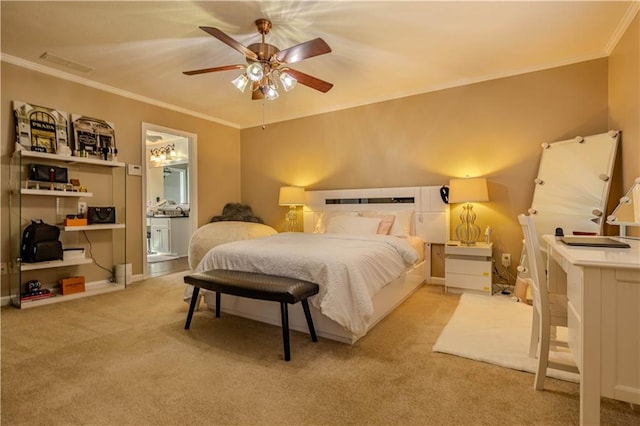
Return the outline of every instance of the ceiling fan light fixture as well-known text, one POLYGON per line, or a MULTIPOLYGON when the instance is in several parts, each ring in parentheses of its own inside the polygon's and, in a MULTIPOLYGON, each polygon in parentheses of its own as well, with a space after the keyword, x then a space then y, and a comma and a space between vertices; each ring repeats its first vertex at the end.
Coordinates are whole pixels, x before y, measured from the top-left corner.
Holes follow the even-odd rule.
POLYGON ((244 93, 245 90, 249 82, 249 81, 248 77, 244 74, 242 74, 236 78, 232 81, 232 84, 239 90, 244 93))
POLYGON ((252 81, 260 81, 264 76, 264 72, 261 64, 257 62, 253 63, 247 67, 246 72, 248 78, 252 81))
POLYGON ((279 94, 275 87, 276 86, 271 85, 271 86, 266 87, 265 95, 265 99, 270 100, 274 100, 278 98, 279 94))
POLYGON ((285 65, 332 52, 330 47, 323 39, 318 38, 304 42, 282 50, 275 46, 265 42, 265 37, 271 29, 272 25, 268 19, 262 18, 255 21, 256 28, 261 36, 261 42, 245 46, 219 29, 214 27, 200 26, 202 30, 245 56, 248 66, 239 64, 214 67, 182 72, 186 75, 194 75, 222 71, 244 69, 244 73, 232 80, 232 84, 241 92, 245 92, 247 86, 250 86, 251 100, 269 99, 279 98, 278 85, 282 84, 282 89, 287 92, 294 88, 299 83, 326 94, 334 85, 299 71, 291 69, 285 65))
POLYGON ((283 88, 287 92, 295 87, 297 83, 297 81, 295 78, 285 71, 280 73, 279 78, 283 88))

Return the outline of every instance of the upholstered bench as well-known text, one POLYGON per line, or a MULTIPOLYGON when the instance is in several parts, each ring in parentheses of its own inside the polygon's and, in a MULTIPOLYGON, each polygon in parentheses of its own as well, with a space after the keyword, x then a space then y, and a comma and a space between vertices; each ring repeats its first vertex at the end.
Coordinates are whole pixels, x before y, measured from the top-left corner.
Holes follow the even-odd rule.
POLYGON ((308 303, 307 298, 318 293, 319 289, 318 284, 292 278, 238 271, 215 269, 207 271, 191 274, 184 277, 184 282, 193 285, 194 289, 184 329, 189 329, 193 313, 196 307, 200 288, 216 292, 216 317, 220 317, 221 294, 228 294, 241 297, 280 302, 284 351, 284 361, 290 361, 289 327, 288 320, 288 304, 294 304, 301 301, 312 341, 317 343, 317 339, 308 303))

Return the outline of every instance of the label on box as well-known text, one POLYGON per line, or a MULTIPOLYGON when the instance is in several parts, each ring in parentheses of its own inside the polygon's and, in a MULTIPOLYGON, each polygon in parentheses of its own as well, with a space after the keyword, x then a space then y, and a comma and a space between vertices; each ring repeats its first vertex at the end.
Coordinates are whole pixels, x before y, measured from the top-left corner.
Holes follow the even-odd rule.
POLYGON ((62 294, 65 295, 82 292, 86 291, 85 290, 85 280, 84 275, 80 277, 70 277, 61 279, 59 282, 62 294))
POLYGON ((65 218, 64 222, 64 226, 87 226, 88 222, 87 218, 65 218))

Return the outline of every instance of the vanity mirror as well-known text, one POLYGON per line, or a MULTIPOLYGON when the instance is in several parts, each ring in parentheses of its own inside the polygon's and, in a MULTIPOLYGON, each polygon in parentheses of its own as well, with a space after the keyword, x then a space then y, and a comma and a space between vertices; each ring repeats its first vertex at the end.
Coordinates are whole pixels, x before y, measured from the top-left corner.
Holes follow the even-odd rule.
POLYGON ((612 130, 606 133, 583 137, 579 136, 569 140, 544 144, 538 174, 536 179, 532 204, 529 211, 533 216, 539 238, 545 234, 554 234, 556 228, 562 227, 565 235, 578 234, 602 234, 606 213, 606 208, 620 132, 612 130))
POLYGON ((620 199, 619 203, 612 213, 607 219, 607 223, 611 225, 615 225, 620 227, 620 236, 626 236, 626 226, 640 226, 640 177, 638 177, 624 196, 620 199))

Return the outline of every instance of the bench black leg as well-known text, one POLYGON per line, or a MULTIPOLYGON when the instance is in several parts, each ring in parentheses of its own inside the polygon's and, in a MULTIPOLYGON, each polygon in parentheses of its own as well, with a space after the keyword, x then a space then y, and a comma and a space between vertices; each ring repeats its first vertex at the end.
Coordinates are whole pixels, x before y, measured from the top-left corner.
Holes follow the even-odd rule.
POLYGON ((306 299, 301 300, 301 301, 305 316, 307 322, 310 335, 313 342, 317 342, 318 341, 315 330, 313 322, 308 303, 307 299, 306 299))
POLYGON ((221 300, 221 294, 220 292, 216 292, 216 315, 215 313, 216 318, 220 318, 221 300))
POLYGON ((194 286, 189 309, 184 329, 189 329, 192 318, 198 299, 199 292, 200 288, 194 286))
POLYGON ((288 311, 287 302, 280 302, 281 308, 282 330, 283 335, 284 355, 284 361, 290 361, 290 345, 289 334, 288 311))

